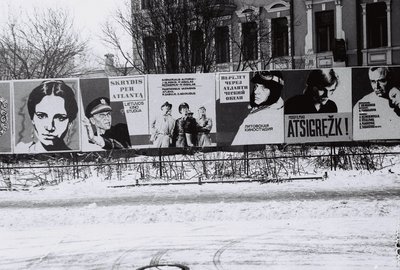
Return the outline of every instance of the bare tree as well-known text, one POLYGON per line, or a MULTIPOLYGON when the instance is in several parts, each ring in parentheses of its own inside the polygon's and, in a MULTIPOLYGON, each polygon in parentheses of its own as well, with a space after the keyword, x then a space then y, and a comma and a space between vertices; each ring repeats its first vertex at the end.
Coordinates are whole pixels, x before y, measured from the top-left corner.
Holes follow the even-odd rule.
POLYGON ((82 66, 79 62, 79 58, 84 56, 87 46, 87 42, 82 40, 77 31, 75 31, 72 18, 67 11, 59 9, 46 9, 42 10, 35 10, 32 15, 21 16, 10 21, 0 35, 0 72, 7 74, 10 79, 54 78, 67 77, 82 73, 82 66))
POLYGON ((147 5, 144 10, 139 1, 134 1, 127 3, 124 9, 119 9, 114 18, 114 22, 118 27, 108 21, 103 27, 104 41, 119 53, 116 62, 123 67, 129 65, 140 73, 179 73, 208 72, 212 71, 215 60, 214 38, 215 30, 221 20, 221 10, 216 7, 215 0, 190 1, 186 0, 152 0, 146 1, 147 5), (124 47, 120 37, 124 34, 132 38, 133 48, 129 46, 124 47), (117 32, 122 29, 123 33, 117 32))

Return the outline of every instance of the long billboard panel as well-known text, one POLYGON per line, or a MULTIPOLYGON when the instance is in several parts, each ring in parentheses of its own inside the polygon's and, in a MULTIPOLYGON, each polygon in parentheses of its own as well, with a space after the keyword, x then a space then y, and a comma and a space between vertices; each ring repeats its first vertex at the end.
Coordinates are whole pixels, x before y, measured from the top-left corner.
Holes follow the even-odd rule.
POLYGON ((32 153, 109 150, 113 149, 170 148, 202 147, 296 143, 345 142, 356 140, 400 140, 400 67, 329 68, 308 70, 276 70, 182 74, 155 74, 118 77, 83 79, 78 78, 6 81, 0 83, 0 153, 32 153))

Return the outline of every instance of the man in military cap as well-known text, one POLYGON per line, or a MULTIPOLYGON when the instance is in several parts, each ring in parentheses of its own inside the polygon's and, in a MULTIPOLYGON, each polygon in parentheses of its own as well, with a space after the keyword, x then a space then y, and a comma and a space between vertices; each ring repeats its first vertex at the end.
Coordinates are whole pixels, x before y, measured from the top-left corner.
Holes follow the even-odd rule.
POLYGON ((112 109, 110 105, 110 100, 106 97, 100 97, 95 99, 87 105, 85 112, 87 118, 91 123, 86 125, 87 130, 90 143, 95 144, 106 150, 115 149, 129 148, 131 145, 128 129, 126 124, 120 123, 116 125, 112 126, 112 109), (92 126, 94 127, 95 131, 93 131, 92 126))

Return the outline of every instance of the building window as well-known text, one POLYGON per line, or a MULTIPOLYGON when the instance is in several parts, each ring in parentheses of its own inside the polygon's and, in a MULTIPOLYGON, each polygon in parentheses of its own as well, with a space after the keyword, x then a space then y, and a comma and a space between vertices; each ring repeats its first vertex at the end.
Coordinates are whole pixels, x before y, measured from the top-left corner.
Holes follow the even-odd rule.
POLYGON ((171 33, 166 35, 166 49, 167 69, 166 67, 167 73, 174 73, 178 72, 179 65, 178 52, 178 37, 176 33, 171 33))
POLYGON ((229 28, 228 26, 225 26, 221 27, 217 27, 215 30, 215 41, 216 59, 216 63, 225 63, 230 62, 230 51, 229 32, 229 28))
POLYGON ((334 12, 335 11, 331 10, 330 11, 326 11, 318 12, 315 13, 316 27, 316 51, 319 52, 333 51, 334 39, 334 12))
POLYGON ((151 69, 155 69, 155 42, 154 37, 148 36, 143 38, 144 57, 144 61, 146 69, 151 70, 151 69))
POLYGON ((247 23, 242 23, 242 39, 243 49, 242 47, 243 58, 245 61, 250 60, 257 60, 258 58, 258 40, 257 23, 255 22, 245 22, 247 23))
POLYGON ((375 48, 387 46, 388 37, 387 34, 387 21, 386 4, 383 2, 379 2, 366 5, 367 26, 367 34, 368 48, 375 48))
POLYGON ((288 43, 288 21, 286 17, 281 17, 283 18, 278 18, 272 19, 271 23, 272 27, 272 53, 273 57, 289 56, 288 55, 289 48, 288 43))
POLYGON ((151 0, 141 0, 141 7, 143 10, 148 9, 149 9, 151 4, 151 0))
POLYGON ((202 64, 203 54, 203 32, 200 30, 195 30, 190 32, 190 40, 191 56, 191 60, 192 66, 197 66, 202 64))

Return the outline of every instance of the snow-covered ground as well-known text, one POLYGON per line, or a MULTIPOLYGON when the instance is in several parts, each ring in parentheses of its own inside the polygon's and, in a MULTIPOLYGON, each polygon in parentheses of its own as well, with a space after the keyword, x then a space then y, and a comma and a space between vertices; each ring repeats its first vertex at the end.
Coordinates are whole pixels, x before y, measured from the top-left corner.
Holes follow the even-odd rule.
MULTIPOLYGON (((396 234, 400 228, 400 166, 395 165, 381 171, 373 172, 345 171, 329 172, 326 180, 297 180, 281 183, 257 183, 151 186, 116 188, 109 187, 124 184, 133 184, 129 181, 105 181, 98 178, 65 182, 57 186, 36 188, 26 191, 0 193, 0 269, 136 269, 148 265, 174 263, 188 266, 192 270, 223 269, 228 270, 243 269, 398 269, 400 264, 396 256, 396 234), (354 192, 358 196, 348 196, 354 192)), ((179 269, 171 266, 167 269, 179 269)))

